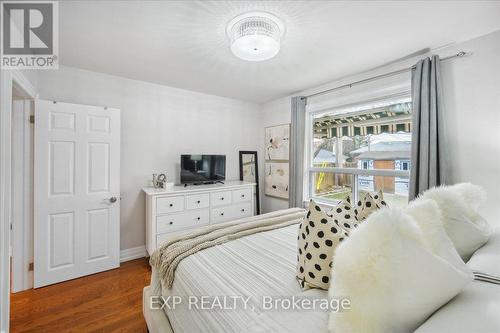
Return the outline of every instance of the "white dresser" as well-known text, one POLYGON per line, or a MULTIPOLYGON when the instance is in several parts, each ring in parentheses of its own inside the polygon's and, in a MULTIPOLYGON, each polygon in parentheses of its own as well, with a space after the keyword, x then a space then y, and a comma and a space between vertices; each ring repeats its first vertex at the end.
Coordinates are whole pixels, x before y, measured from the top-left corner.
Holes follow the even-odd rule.
POLYGON ((162 242, 182 231, 206 225, 219 223, 255 215, 255 184, 242 181, 226 181, 225 184, 220 184, 184 186, 175 186, 165 189, 156 189, 151 187, 143 188, 146 198, 146 248, 150 255, 162 242))

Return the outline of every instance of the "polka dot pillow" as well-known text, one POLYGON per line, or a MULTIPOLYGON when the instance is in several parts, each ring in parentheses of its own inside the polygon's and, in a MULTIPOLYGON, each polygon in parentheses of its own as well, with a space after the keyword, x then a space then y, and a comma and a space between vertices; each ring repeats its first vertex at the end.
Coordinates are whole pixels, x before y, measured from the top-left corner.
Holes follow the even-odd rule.
POLYGON ((311 199, 309 206, 309 210, 306 216, 300 224, 299 228, 298 243, 298 259, 296 276, 300 284, 303 289, 318 288, 327 290, 329 286, 332 263, 335 249, 339 243, 348 237, 348 233, 330 216, 324 211, 311 199))
POLYGON ((359 223, 356 214, 356 209, 353 209, 351 202, 350 196, 343 200, 336 206, 327 213, 334 218, 334 222, 341 226, 345 230, 348 232, 353 229, 357 227, 359 223))
POLYGON ((368 192, 358 201, 356 210, 357 212, 357 218, 360 223, 367 218, 371 213, 381 208, 382 207, 387 205, 383 198, 383 192, 379 191, 378 193, 372 194, 368 192))

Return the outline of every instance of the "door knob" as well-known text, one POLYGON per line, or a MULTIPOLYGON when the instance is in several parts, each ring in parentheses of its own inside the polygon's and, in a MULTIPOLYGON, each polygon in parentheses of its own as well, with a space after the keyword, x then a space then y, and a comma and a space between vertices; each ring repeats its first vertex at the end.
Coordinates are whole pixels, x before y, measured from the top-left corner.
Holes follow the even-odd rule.
POLYGON ((109 199, 110 203, 114 203, 118 200, 117 199, 116 197, 112 197, 110 198, 109 199))

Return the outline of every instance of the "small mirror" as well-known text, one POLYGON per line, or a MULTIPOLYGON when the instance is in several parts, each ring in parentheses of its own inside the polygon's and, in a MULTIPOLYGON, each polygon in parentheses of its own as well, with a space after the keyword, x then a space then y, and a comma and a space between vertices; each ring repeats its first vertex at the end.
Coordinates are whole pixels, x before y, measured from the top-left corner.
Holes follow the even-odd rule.
POLYGON ((259 184, 257 152, 255 151, 240 151, 239 154, 240 176, 240 180, 245 181, 251 182, 256 184, 256 215, 260 214, 259 184))

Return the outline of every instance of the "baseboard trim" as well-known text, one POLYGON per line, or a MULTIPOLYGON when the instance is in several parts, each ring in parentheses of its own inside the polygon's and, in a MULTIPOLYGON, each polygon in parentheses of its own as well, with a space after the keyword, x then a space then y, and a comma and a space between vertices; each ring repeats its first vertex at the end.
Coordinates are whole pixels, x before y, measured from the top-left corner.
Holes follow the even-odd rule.
POLYGON ((147 253, 145 245, 136 247, 132 248, 126 249, 120 251, 120 262, 124 262, 140 258, 146 257, 147 253))

